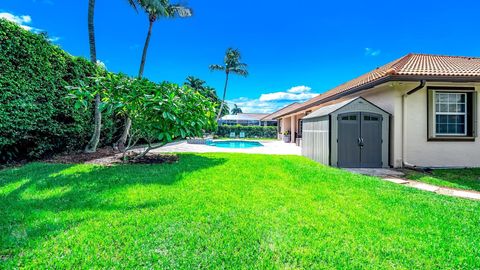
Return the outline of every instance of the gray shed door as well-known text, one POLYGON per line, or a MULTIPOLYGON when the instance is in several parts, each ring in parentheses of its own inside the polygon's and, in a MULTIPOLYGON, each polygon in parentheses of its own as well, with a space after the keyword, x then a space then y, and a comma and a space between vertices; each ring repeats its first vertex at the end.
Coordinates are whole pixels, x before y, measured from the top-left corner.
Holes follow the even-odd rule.
POLYGON ((338 115, 338 167, 357 168, 371 168, 382 167, 382 124, 383 118, 381 115, 370 113, 357 113, 350 113, 338 115))

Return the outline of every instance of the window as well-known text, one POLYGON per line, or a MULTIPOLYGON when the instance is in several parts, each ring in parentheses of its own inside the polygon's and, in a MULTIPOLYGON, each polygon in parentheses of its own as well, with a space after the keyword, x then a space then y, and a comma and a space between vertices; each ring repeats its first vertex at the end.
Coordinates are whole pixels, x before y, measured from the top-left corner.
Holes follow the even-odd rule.
POLYGON ((466 136, 467 134, 467 95, 466 93, 457 93, 435 92, 435 134, 439 136, 466 136))
POLYGON ((302 138, 303 130, 303 121, 304 120, 300 119, 298 121, 298 131, 297 138, 302 138))
POLYGON ((351 115, 347 116, 344 116, 343 115, 342 120, 347 121, 356 121, 357 119, 357 115, 351 115))
POLYGON ((428 140, 432 141, 465 140, 470 141, 475 140, 477 129, 477 116, 478 112, 477 107, 477 95, 475 88, 457 87, 429 87, 428 90, 428 140))
POLYGON ((380 121, 379 117, 374 116, 370 116, 366 115, 368 116, 364 116, 364 121, 380 121))

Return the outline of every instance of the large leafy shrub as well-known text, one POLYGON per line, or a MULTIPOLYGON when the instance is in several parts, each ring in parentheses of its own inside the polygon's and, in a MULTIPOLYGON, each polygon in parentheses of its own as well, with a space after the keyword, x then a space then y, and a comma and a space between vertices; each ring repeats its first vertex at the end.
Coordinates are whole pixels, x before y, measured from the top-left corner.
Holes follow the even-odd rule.
MULTIPOLYGON (((73 103, 66 98, 68 92, 66 87, 70 85, 76 85, 83 79, 94 74, 96 68, 85 59, 74 57, 65 52, 57 46, 51 44, 45 36, 29 32, 10 22, 0 19, 0 163, 22 158, 32 159, 41 157, 50 153, 81 149, 88 140, 93 125, 91 111, 76 110, 73 103)), ((104 143, 111 139, 115 125, 111 120, 104 123, 104 143)))
POLYGON ((83 81, 78 87, 70 87, 70 96, 74 101, 76 107, 85 109, 88 102, 92 100, 99 89, 103 89, 102 98, 102 105, 103 109, 112 113, 130 118, 132 122, 130 133, 124 153, 133 148, 140 142, 146 146, 140 157, 152 150, 178 139, 202 136, 206 130, 215 130, 217 126, 215 119, 216 113, 216 103, 199 91, 187 85, 181 86, 167 82, 158 84, 145 79, 133 79, 121 74, 106 73, 101 76, 89 78, 92 83, 86 85, 83 81))
POLYGON ((124 109, 129 117, 132 119, 132 136, 136 136, 139 139, 146 141, 147 147, 142 155, 153 149, 157 148, 175 140, 193 137, 202 136, 205 130, 214 130, 216 126, 215 116, 216 112, 215 104, 209 99, 196 90, 188 86, 179 86, 175 84, 166 82, 158 85, 146 80, 141 80, 127 93, 122 96, 127 96, 128 101, 124 105, 124 109))
POLYGON ((223 125, 218 127, 217 135, 221 137, 229 137, 230 133, 235 132, 237 137, 241 132, 245 132, 245 136, 248 138, 273 138, 271 139, 277 138, 277 127, 271 126, 263 127, 265 126, 245 126, 237 125, 233 126, 223 125))

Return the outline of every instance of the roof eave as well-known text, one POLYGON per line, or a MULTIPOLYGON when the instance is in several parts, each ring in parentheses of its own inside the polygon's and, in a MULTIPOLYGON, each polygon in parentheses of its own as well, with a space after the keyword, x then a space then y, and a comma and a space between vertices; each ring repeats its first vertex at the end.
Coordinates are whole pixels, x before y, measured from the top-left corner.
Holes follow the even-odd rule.
POLYGON ((304 106, 297 108, 296 109, 278 116, 274 119, 278 119, 287 115, 293 114, 307 109, 311 107, 317 106, 330 101, 362 91, 370 89, 382 84, 393 81, 409 81, 414 82, 424 80, 438 82, 480 82, 480 76, 436 76, 414 75, 390 75, 376 80, 366 84, 358 86, 329 97, 325 98, 304 106))

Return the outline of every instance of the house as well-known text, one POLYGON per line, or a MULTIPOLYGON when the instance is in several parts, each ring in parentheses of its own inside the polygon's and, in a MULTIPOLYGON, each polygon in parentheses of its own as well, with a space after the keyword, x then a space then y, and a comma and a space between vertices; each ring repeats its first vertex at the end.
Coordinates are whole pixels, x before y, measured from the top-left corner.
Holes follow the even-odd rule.
POLYGON ((232 125, 253 126, 277 126, 277 121, 273 119, 266 117, 270 114, 254 113, 240 113, 235 115, 226 115, 219 119, 218 124, 221 125, 232 125))
POLYGON ((297 136, 292 136, 292 142, 302 141, 302 154, 324 164, 341 167, 408 167, 412 166, 425 167, 480 167, 480 142, 478 138, 479 101, 480 81, 480 58, 419 54, 409 54, 403 57, 356 78, 301 104, 295 104, 274 113, 272 117, 280 122, 280 134, 289 131, 297 136))

